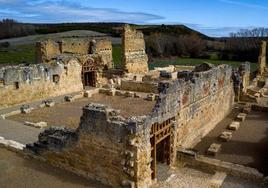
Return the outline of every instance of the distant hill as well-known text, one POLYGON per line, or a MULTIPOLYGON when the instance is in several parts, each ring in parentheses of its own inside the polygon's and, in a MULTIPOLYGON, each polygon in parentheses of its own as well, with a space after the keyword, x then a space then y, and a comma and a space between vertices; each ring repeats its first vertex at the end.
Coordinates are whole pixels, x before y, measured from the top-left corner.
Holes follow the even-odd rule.
MULTIPOLYGON (((89 30, 107 34, 111 35, 113 37, 120 37, 121 32, 120 29, 125 23, 64 23, 60 24, 33 24, 36 28, 36 33, 38 34, 42 34, 55 33, 73 30, 89 30)), ((195 34, 205 39, 209 40, 213 40, 213 38, 211 38, 199 32, 189 28, 183 25, 140 25, 130 24, 133 26, 142 31, 145 35, 149 35, 153 33, 161 33, 168 34, 173 36, 180 35, 188 35, 195 34)))

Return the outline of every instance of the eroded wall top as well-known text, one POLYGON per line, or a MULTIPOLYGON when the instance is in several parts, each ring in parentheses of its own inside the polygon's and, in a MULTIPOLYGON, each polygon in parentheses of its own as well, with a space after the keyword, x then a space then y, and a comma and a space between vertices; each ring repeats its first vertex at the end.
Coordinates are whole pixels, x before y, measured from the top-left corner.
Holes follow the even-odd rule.
POLYGON ((125 25, 124 28, 122 39, 123 62, 123 66, 126 72, 131 73, 147 73, 148 71, 148 57, 145 51, 145 43, 143 33, 140 31, 138 31, 128 25, 125 25))

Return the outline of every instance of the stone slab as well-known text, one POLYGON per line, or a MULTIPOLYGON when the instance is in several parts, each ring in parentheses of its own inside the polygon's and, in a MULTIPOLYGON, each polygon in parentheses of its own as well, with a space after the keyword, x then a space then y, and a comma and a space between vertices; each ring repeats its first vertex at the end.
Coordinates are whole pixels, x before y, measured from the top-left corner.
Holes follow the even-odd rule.
POLYGON ((209 155, 211 155, 215 156, 216 154, 220 152, 221 148, 221 144, 218 144, 215 143, 211 144, 207 151, 208 156, 209 155))
POLYGON ((224 172, 216 172, 212 178, 210 184, 209 188, 220 188, 224 182, 224 181, 227 176, 228 175, 224 172))
POLYGON ((240 122, 234 121, 228 126, 229 131, 230 130, 238 131, 236 130, 238 130, 240 126, 240 122))
POLYGON ((232 136, 232 132, 224 131, 224 133, 223 131, 219 137, 220 140, 224 142, 229 142, 227 141, 231 140, 232 136))
POLYGON ((244 122, 246 118, 247 114, 245 113, 239 113, 236 118, 237 121, 244 122))

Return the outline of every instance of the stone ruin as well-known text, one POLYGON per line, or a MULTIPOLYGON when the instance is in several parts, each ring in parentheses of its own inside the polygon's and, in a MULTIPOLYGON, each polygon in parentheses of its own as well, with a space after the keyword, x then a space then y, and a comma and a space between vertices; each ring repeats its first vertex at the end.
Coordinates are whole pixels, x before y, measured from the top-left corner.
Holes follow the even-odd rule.
POLYGON ((111 42, 106 40, 79 40, 45 41, 37 44, 38 52, 38 64, 26 66, 6 67, 0 69, 0 80, 2 80, 0 87, 0 106, 7 106, 43 98, 80 91, 87 93, 87 86, 99 88, 100 92, 106 93, 112 96, 119 95, 124 91, 127 96, 135 97, 138 92, 148 93, 148 99, 157 101, 150 114, 142 116, 123 117, 119 111, 105 105, 91 103, 84 107, 78 129, 51 127, 40 134, 38 141, 32 144, 28 144, 25 150, 29 155, 53 165, 73 172, 84 177, 96 179, 113 187, 147 188, 156 180, 158 155, 168 166, 175 166, 178 149, 189 148, 195 145, 227 115, 233 107, 235 95, 237 100, 241 100, 241 93, 246 95, 249 87, 250 68, 248 63, 243 64, 235 73, 229 65, 215 66, 205 63, 195 67, 178 68, 171 66, 148 71, 148 58, 145 52, 145 45, 142 33, 127 25, 124 29, 122 38, 123 44, 123 70, 117 70, 113 68, 111 48, 111 42), (158 145, 161 149, 156 149, 158 145))
POLYGON ((148 71, 148 66, 147 61, 148 63, 148 57, 145 51, 145 43, 143 33, 135 30, 128 25, 127 24, 124 28, 122 40, 123 60, 123 62, 124 70, 129 73, 147 73, 148 71))

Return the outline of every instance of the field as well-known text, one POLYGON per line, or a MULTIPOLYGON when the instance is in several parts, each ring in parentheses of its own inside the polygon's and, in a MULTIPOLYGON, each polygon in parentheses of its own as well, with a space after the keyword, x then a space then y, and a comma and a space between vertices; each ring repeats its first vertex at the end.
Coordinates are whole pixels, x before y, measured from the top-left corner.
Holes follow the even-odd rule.
MULTIPOLYGON (((238 67, 240 66, 242 62, 236 61, 232 61, 214 60, 206 59, 186 58, 182 58, 176 57, 178 58, 166 59, 168 58, 162 59, 154 59, 149 62, 149 69, 151 70, 155 67, 164 67, 170 65, 193 65, 193 66, 204 63, 205 62, 210 63, 215 65, 226 64, 230 65, 234 67, 238 67)), ((115 67, 119 68, 122 66, 121 63, 121 47, 118 45, 117 45, 113 47, 113 56, 115 67)), ((257 67, 257 64, 255 63, 251 63, 251 71, 255 71, 257 67)))
MULTIPOLYGON (((24 62, 31 63, 35 63, 35 45, 34 43, 38 40, 49 38, 50 35, 40 35, 38 36, 32 36, 24 37, 13 39, 9 39, 11 46, 8 48, 0 48, 0 65, 14 64, 18 64, 24 62)), ((149 68, 152 69, 155 67, 161 67, 171 65, 197 65, 206 62, 217 65, 222 64, 228 64, 234 67, 237 67, 242 63, 237 61, 227 61, 217 60, 203 59, 183 58, 179 58, 166 59, 154 59, 149 62, 149 68)), ((122 67, 121 62, 121 47, 118 39, 114 38, 113 40, 113 56, 115 67, 118 68, 122 67)), ((62 37, 66 36, 79 35, 85 36, 87 34, 89 37, 90 33, 88 32, 77 31, 75 32, 68 32, 57 34, 62 37)), ((256 70, 256 63, 251 63, 251 69, 252 71, 256 70)))

